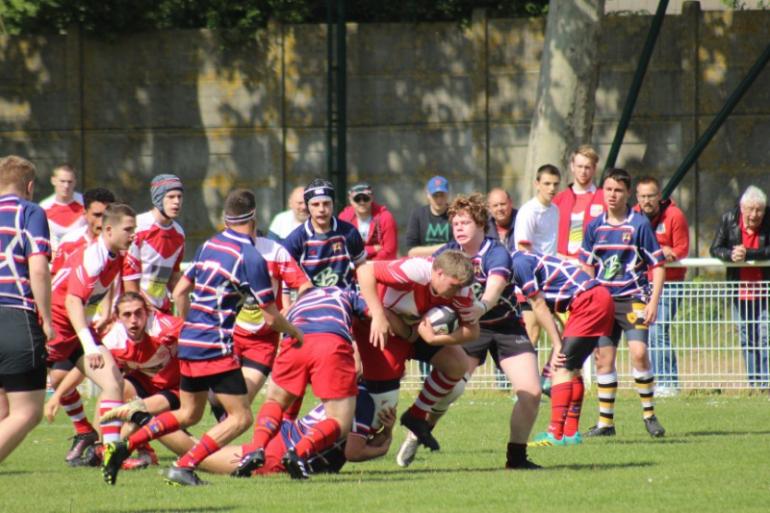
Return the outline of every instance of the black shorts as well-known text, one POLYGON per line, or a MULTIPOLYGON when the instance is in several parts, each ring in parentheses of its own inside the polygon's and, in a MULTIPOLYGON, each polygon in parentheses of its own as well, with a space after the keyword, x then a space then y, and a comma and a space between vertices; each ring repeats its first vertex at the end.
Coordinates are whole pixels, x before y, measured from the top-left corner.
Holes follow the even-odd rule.
POLYGON ((54 370, 58 370, 69 371, 75 367, 79 359, 85 355, 82 345, 78 344, 77 346, 70 354, 66 359, 47 363, 48 367, 54 370))
POLYGON ((0 387, 7 392, 26 392, 46 389, 46 381, 47 375, 46 366, 43 364, 37 368, 23 373, 13 374, 0 374, 0 387))
POLYGON ((36 370, 41 366, 45 369, 47 356, 45 345, 46 339, 36 313, 20 308, 0 307, 0 332, 3 336, 0 340, 0 375, 15 375, 36 370))
POLYGON ((645 345, 648 343, 649 327, 644 324, 644 309, 646 304, 638 299, 614 299, 615 311, 615 316, 613 329, 610 337, 599 337, 598 347, 618 346, 622 335, 625 333, 626 340, 642 341, 645 345))
POLYGON ((269 376, 272 368, 264 364, 251 359, 245 357, 241 357, 240 362, 241 360, 241 366, 254 369, 260 371, 264 376, 269 376))
POLYGON ((173 411, 179 409, 180 405, 179 396, 172 391, 167 389, 161 390, 153 394, 150 393, 141 385, 139 381, 129 374, 128 376, 124 376, 124 379, 132 384, 139 398, 144 399, 153 395, 160 395, 167 399, 169 403, 169 410, 173 411))
POLYGON ((186 392, 195 393, 210 390, 218 394, 237 395, 245 395, 247 392, 246 384, 241 369, 239 368, 220 373, 201 377, 189 377, 182 374, 180 382, 180 389, 186 392))
POLYGON ((422 362, 429 363, 432 359, 443 347, 442 345, 430 345, 420 338, 413 343, 413 354, 411 359, 422 362))
POLYGON ((491 354, 496 364, 505 359, 527 353, 536 353, 535 349, 526 332, 523 328, 513 330, 513 333, 501 333, 481 328, 478 340, 463 344, 463 348, 468 355, 479 360, 479 366, 485 362, 487 353, 491 354))
POLYGON ((561 351, 566 357, 565 368, 570 371, 581 369, 585 361, 592 353, 597 346, 599 341, 599 337, 565 337, 563 340, 563 346, 561 351))

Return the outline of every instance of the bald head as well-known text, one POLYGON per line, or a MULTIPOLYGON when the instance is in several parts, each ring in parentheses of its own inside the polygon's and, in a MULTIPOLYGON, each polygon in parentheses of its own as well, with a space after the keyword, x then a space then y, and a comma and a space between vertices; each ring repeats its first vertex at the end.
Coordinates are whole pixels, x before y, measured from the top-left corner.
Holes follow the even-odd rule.
POLYGON ((487 202, 489 211, 498 226, 505 227, 510 226, 513 208, 512 201, 508 192, 501 188, 494 188, 488 193, 487 202))
POLYGON ((288 199, 288 206, 293 211, 295 219, 300 222, 304 222, 308 217, 308 213, 304 198, 304 187, 300 186, 293 189, 288 199))

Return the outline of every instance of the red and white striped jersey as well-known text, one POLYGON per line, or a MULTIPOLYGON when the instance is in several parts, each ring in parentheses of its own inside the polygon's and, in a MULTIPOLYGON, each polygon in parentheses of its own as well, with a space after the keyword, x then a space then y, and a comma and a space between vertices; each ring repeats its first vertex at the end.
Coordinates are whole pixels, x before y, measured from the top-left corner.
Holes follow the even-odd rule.
POLYGON ((56 274, 63 266, 79 249, 92 243, 94 240, 90 235, 87 224, 67 233, 61 240, 55 252, 51 267, 51 275, 55 277, 56 274))
POLYGON ((172 274, 179 271, 184 255, 185 234, 181 226, 174 220, 169 226, 164 226, 156 222, 154 214, 150 211, 137 216, 136 220, 137 224, 134 240, 128 251, 125 261, 123 272, 123 280, 139 280, 140 289, 151 304, 162 311, 170 311, 170 302, 168 284, 172 274))
POLYGON ((444 298, 434 294, 431 285, 431 273, 432 265, 431 261, 421 258, 404 258, 393 261, 373 261, 375 276, 378 286, 378 294, 384 307, 401 316, 404 321, 410 324, 416 324, 431 307, 444 305, 449 306, 455 310, 462 321, 471 322, 475 319, 474 308, 474 297, 470 287, 464 287, 452 298, 444 298))
POLYGON ((63 237, 71 231, 86 225, 86 221, 84 215, 84 207, 82 194, 76 192, 69 203, 62 203, 57 201, 54 194, 42 200, 39 204, 45 212, 48 220, 50 234, 51 248, 55 251, 63 237))

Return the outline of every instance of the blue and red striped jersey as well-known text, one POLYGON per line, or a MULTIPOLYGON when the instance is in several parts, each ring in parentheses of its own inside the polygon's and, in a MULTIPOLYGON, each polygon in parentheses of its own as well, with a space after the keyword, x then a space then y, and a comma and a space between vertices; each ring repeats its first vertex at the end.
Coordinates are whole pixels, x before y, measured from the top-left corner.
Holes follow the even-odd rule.
POLYGON ((367 312, 367 306, 359 294, 349 289, 340 289, 336 287, 312 288, 298 298, 287 314, 287 320, 305 333, 328 333, 335 334, 351 342, 353 341, 351 330, 352 316, 364 317, 367 312))
POLYGON ((51 251, 48 221, 44 211, 41 207, 14 194, 0 196, 0 306, 10 307, 36 311, 36 304, 32 295, 29 277, 28 259, 31 255, 44 254, 50 261, 51 251))
POLYGON ((586 229, 581 250, 578 256, 581 262, 594 267, 596 277, 600 283, 608 288, 614 298, 635 298, 645 300, 649 294, 649 284, 647 276, 647 270, 663 264, 664 257, 648 219, 644 215, 629 209, 629 213, 620 225, 608 224, 606 213, 591 221, 586 229))
POLYGON ((355 268, 366 261, 366 254, 363 241, 357 229, 352 225, 333 217, 331 221, 331 230, 325 233, 316 233, 309 219, 289 234, 282 242, 291 255, 305 271, 317 287, 325 287, 334 286, 342 288, 349 287, 355 280, 355 268))
MULTIPOLYGON (((497 275, 504 279, 508 283, 504 289, 497 304, 482 316, 479 323, 482 328, 498 332, 507 332, 512 326, 521 324, 520 313, 516 297, 515 286, 511 281, 511 258, 507 248, 497 240, 487 236, 482 243, 478 253, 471 258, 474 269, 474 281, 471 286, 475 299, 480 301, 483 296, 489 277, 497 275)), ((462 251, 460 244, 453 240, 443 246, 433 254, 434 258, 446 250, 455 250, 462 251)))
POLYGON ((185 277, 194 284, 191 305, 179 338, 178 349, 179 358, 183 360, 206 360, 221 357, 232 353, 232 332, 237 314, 248 296, 252 296, 261 308, 275 301, 272 285, 266 262, 256 249, 253 238, 228 229, 207 240, 198 250, 193 261, 185 272, 185 277))
POLYGON ((549 255, 544 255, 536 252, 514 251, 512 257, 513 280, 521 289, 523 294, 528 298, 542 292, 549 306, 558 312, 565 312, 576 295, 583 291, 590 289, 600 284, 578 266, 564 259, 549 255))

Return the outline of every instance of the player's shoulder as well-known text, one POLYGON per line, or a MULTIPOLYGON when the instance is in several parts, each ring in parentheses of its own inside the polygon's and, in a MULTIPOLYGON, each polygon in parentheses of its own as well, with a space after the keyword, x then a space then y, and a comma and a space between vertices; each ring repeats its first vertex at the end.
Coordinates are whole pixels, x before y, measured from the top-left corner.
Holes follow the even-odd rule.
POLYGON ((354 232, 358 233, 357 229, 354 225, 349 222, 336 218, 336 231, 347 238, 354 232))
POLYGON ((60 247, 66 245, 80 242, 80 240, 84 238, 88 229, 88 225, 81 225, 74 229, 65 233, 65 235, 60 239, 59 244, 60 247))
POLYGON ((38 204, 42 209, 47 210, 51 208, 55 203, 55 195, 53 194, 41 200, 38 204))

